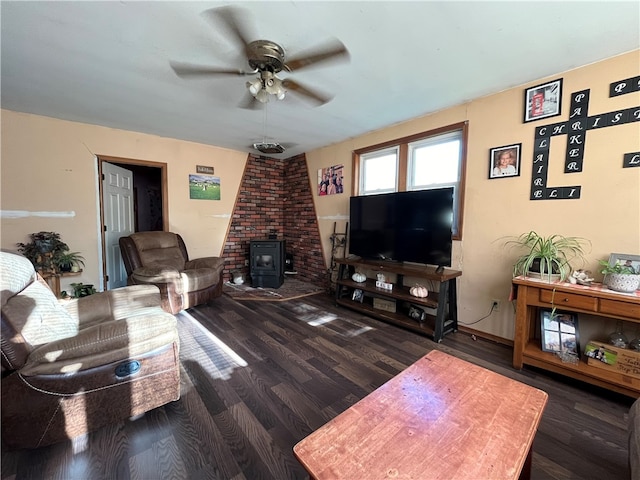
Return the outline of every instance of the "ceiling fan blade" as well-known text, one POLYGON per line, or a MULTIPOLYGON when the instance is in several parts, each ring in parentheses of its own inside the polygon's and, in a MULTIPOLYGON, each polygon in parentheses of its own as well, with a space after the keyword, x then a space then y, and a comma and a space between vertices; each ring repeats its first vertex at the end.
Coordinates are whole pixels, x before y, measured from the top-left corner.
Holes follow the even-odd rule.
POLYGON ((248 54, 248 46, 254 36, 248 22, 249 16, 247 12, 242 9, 232 6, 225 6, 206 10, 201 14, 211 21, 215 23, 221 20, 226 29, 232 34, 236 43, 247 56, 248 54))
POLYGON ((241 76, 254 74, 258 72, 246 72, 240 69, 206 66, 176 62, 170 62, 170 66, 179 77, 186 77, 220 75, 232 75, 241 76))
POLYGON ((327 94, 323 93, 319 91, 305 86, 293 80, 286 79, 282 81, 282 86, 287 90, 297 93, 319 105, 325 104, 330 101, 333 97, 327 94))
POLYGON ((341 60, 345 61, 349 59, 349 53, 345 46, 338 40, 333 40, 321 46, 302 52, 290 60, 286 62, 285 68, 289 71, 296 71, 324 62, 341 60))

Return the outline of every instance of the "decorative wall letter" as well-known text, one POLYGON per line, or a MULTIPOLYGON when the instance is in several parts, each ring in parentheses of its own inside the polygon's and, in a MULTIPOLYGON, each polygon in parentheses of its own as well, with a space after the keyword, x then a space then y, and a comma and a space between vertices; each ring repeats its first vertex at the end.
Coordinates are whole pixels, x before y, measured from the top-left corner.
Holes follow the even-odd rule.
MULTIPOLYGON (((537 127, 535 132, 530 200, 565 199, 580 199, 581 186, 548 187, 547 182, 548 165, 551 137, 559 135, 567 135, 567 145, 564 172, 570 174, 582 171, 587 132, 589 130, 640 121, 640 106, 622 110, 592 116, 588 116, 590 89, 572 93, 569 119, 565 122, 551 124, 537 127)), ((640 90, 640 76, 610 84, 610 97, 622 95, 640 90)), ((640 167, 640 152, 624 153, 623 168, 640 167)))

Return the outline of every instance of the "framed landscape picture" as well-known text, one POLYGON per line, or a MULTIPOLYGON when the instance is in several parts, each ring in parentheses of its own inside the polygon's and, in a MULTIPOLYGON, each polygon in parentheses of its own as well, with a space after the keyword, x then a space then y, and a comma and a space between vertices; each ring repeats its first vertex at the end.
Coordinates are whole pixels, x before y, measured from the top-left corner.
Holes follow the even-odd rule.
POLYGON ((189 198, 192 199, 215 200, 220 200, 220 177, 211 175, 197 174, 191 174, 189 177, 189 198))

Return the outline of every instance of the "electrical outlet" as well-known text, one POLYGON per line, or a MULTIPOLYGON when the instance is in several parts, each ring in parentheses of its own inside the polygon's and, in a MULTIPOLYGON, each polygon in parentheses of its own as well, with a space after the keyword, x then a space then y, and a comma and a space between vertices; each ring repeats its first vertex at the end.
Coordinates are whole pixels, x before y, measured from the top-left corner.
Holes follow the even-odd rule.
POLYGON ((249 260, 247 259, 245 259, 244 263, 245 267, 248 266, 249 266, 249 260))
POLYGON ((492 307, 494 312, 499 312, 500 310, 501 303, 500 300, 496 299, 493 299, 492 307))

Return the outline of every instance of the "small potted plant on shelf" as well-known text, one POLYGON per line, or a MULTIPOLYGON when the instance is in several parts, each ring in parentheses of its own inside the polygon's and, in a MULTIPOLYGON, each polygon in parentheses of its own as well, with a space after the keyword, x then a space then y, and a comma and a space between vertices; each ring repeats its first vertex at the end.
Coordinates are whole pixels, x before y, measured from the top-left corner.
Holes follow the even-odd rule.
POLYGON ((70 285, 73 290, 73 298, 79 298, 91 295, 96 293, 96 290, 92 284, 84 284, 81 282, 79 283, 71 283, 70 285))
POLYGON ((577 237, 567 237, 555 234, 548 236, 541 236, 533 230, 511 239, 505 243, 508 246, 525 251, 515 262, 513 270, 513 276, 521 276, 539 278, 549 281, 565 281, 571 272, 570 262, 576 260, 584 260, 584 246, 591 243, 587 240, 577 237))
POLYGON ((54 256, 53 261, 60 272, 77 272, 80 270, 80 266, 84 266, 84 257, 77 252, 64 251, 54 256))
POLYGON ((601 269, 601 273, 605 275, 603 282, 603 284, 612 290, 627 293, 634 293, 640 286, 640 274, 631 266, 625 265, 617 261, 613 264, 605 260, 600 260, 601 269))

